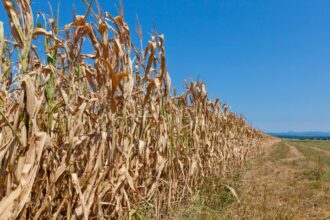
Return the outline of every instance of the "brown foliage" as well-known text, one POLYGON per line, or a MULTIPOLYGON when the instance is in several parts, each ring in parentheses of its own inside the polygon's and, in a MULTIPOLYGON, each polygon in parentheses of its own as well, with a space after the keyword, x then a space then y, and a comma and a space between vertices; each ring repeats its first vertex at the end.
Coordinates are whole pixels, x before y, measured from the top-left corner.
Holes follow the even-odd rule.
POLYGON ((226 106, 208 99, 204 84, 199 82, 188 85, 186 92, 179 96, 170 96, 170 77, 167 70, 163 36, 156 33, 152 37, 144 51, 138 50, 132 43, 129 29, 122 16, 113 17, 109 13, 97 14, 89 7, 93 20, 88 22, 87 15, 75 17, 73 22, 65 26, 64 34, 59 34, 54 19, 47 20, 48 28, 44 27, 33 28, 33 17, 29 0, 2 0, 10 20, 11 31, 14 42, 3 39, 3 27, 0 21, 1 80, 0 87, 0 219, 15 218, 37 219, 41 216, 45 218, 76 219, 97 217, 102 218, 130 218, 136 214, 135 210, 145 207, 153 207, 159 217, 159 211, 169 207, 194 191, 203 181, 204 177, 228 173, 248 157, 256 154, 265 135, 247 125, 244 119, 227 110, 226 106), (21 56, 17 63, 12 60, 15 52, 21 56), (44 39, 46 43, 42 51, 39 41, 44 39), (47 58, 47 63, 43 63, 43 58, 47 58))

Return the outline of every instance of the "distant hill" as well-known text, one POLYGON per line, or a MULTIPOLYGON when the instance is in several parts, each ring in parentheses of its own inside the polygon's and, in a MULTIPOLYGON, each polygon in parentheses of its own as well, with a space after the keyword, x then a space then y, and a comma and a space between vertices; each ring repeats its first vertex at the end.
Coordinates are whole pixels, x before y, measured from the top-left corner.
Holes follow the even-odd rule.
POLYGON ((330 139, 330 132, 311 131, 299 132, 295 132, 291 131, 289 132, 280 132, 276 133, 272 132, 268 133, 268 134, 276 137, 294 139, 330 139))

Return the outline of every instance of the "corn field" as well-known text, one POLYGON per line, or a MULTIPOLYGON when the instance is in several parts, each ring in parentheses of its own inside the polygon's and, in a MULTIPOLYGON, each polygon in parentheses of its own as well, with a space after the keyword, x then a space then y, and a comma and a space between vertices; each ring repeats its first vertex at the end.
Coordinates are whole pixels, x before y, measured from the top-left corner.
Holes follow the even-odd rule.
MULTIPOLYGON (((145 49, 135 47, 131 40, 131 32, 122 15, 114 16, 84 1, 87 9, 85 15, 73 15, 73 21, 60 29, 55 18, 44 17, 38 24, 31 8, 30 0, 1 0, 8 16, 10 30, 4 30, 4 24, 0 21, 0 206, 0 219, 140 219, 140 210, 153 210, 156 218, 161 218, 162 214, 186 197, 193 194, 207 177, 228 174, 247 159, 257 154, 268 137, 245 122, 244 118, 230 111, 226 105, 209 99, 204 84, 200 82, 187 83, 183 93, 177 96, 171 87, 171 79, 167 69, 163 36, 155 31, 145 49), (4 33, 10 33, 8 40, 4 33)), ((137 32, 142 42, 141 27, 137 32)))

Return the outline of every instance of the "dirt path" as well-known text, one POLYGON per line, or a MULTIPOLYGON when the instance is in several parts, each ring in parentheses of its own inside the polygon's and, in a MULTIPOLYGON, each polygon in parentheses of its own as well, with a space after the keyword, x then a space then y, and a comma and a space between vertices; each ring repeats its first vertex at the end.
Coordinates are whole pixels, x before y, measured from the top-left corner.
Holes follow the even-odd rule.
POLYGON ((320 152, 325 154, 326 155, 330 156, 330 151, 325 150, 315 147, 310 147, 313 149, 320 152))
MULTIPOLYGON (((303 153, 299 151, 293 142, 283 142, 274 145, 271 149, 267 150, 265 155, 258 159, 252 162, 251 168, 242 176, 240 186, 237 191, 241 201, 240 203, 236 203, 227 210, 225 215, 226 217, 220 219, 302 219, 315 219, 330 220, 330 180, 324 180, 319 177, 317 173, 319 168, 315 162, 307 159, 303 153)), ((330 168, 326 166, 326 172, 330 173, 330 168)))
POLYGON ((292 157, 291 157, 283 159, 283 161, 292 161, 296 160, 305 159, 305 156, 294 146, 290 144, 286 143, 285 143, 289 148, 291 156, 292 155, 294 156, 292 157))

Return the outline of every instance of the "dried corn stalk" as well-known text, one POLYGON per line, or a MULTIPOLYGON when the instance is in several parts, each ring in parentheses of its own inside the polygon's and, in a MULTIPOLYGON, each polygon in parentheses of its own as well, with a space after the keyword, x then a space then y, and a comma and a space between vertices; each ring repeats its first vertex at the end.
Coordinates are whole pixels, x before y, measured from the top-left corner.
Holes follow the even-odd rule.
POLYGON ((130 37, 130 30, 121 15, 115 17, 99 9, 98 15, 88 3, 87 14, 81 16, 77 15, 72 23, 65 25, 63 34, 59 35, 53 19, 48 20, 49 25, 33 29, 33 18, 29 1, 2 0, 10 21, 12 35, 16 45, 8 43, 4 46, 3 29, 0 22, 0 45, 3 50, 2 88, 0 92, 0 219, 18 218, 29 219, 49 218, 58 219, 80 219, 85 218, 126 219, 140 216, 141 210, 154 208, 159 218, 161 211, 194 192, 207 176, 225 175, 240 165, 248 158, 258 153, 262 142, 268 139, 264 134, 248 125, 243 118, 229 111, 227 106, 208 99, 205 85, 199 82, 187 84, 185 92, 178 96, 170 96, 171 79, 167 70, 164 43, 164 36, 154 33, 145 50, 139 50, 133 44, 130 37), (39 45, 32 37, 37 40, 42 35, 48 39, 43 50, 36 50, 39 45), (16 65, 13 59, 15 52, 22 57, 16 65), (94 21, 88 22, 86 18, 90 11, 94 21), (44 57, 49 58, 46 63, 42 62, 44 57))

